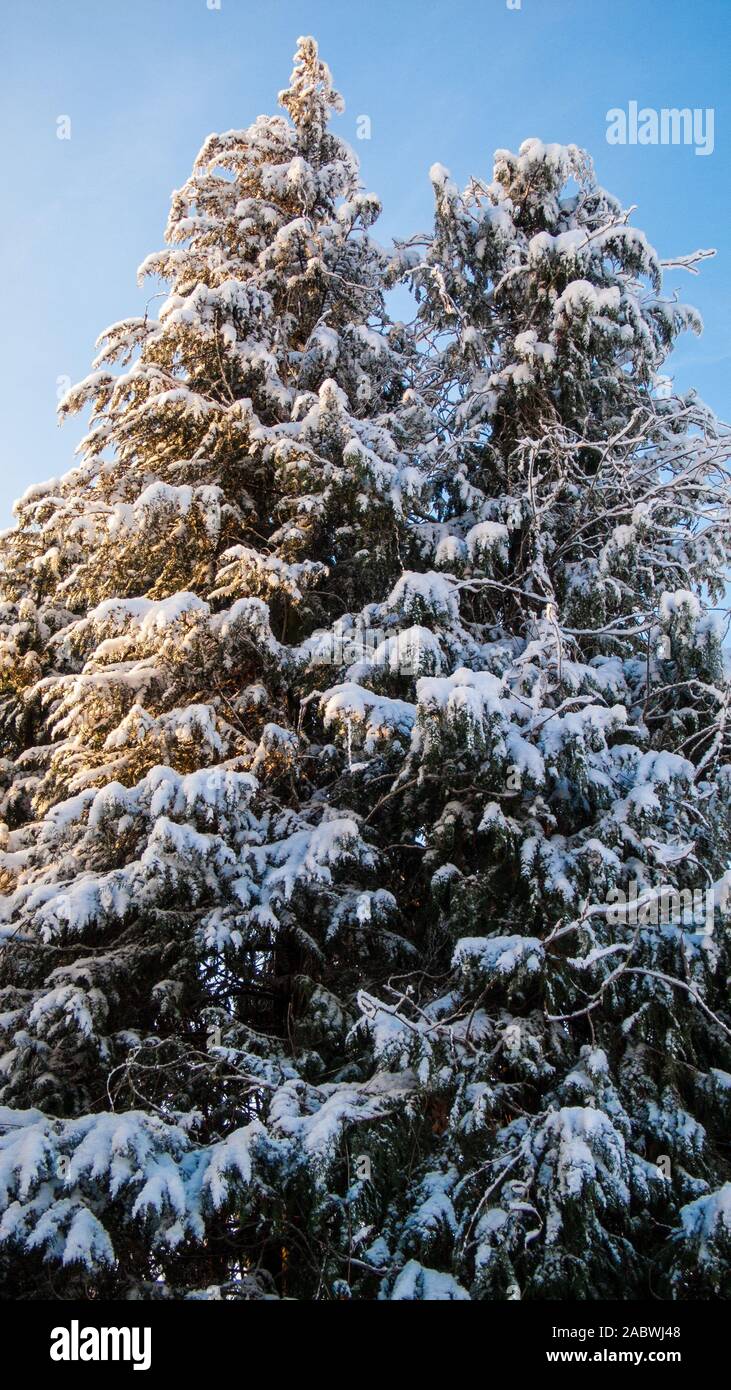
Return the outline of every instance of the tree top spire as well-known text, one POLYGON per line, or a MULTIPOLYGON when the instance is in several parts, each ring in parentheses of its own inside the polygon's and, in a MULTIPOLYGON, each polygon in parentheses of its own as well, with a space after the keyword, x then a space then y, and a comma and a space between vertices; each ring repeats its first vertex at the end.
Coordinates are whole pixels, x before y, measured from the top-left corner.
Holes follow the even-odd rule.
POLYGON ((298 128, 316 142, 320 140, 326 128, 331 110, 341 113, 345 109, 344 100, 334 87, 329 67, 319 56, 317 40, 310 36, 299 36, 289 87, 279 93, 278 101, 287 111, 298 128))

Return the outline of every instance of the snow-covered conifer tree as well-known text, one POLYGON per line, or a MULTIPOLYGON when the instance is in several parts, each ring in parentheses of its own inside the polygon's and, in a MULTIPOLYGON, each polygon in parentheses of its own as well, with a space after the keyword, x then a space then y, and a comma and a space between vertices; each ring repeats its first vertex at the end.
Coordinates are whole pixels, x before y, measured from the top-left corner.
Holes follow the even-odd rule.
POLYGON ((417 444, 430 418, 410 386, 415 353, 383 308, 388 258, 367 233, 380 207, 360 186, 355 156, 327 127, 342 102, 312 39, 302 39, 281 115, 206 141, 187 184, 173 198, 166 248, 140 268, 169 285, 159 312, 117 323, 103 334, 94 372, 62 401, 61 414, 92 406, 79 465, 63 478, 30 489, 17 506, 17 525, 2 541, 3 911, 1 973, 0 1241, 15 1254, 15 1289, 178 1294, 223 1284, 247 1295, 315 1291, 312 1239, 324 1250, 333 1215, 327 1173, 343 1165, 340 1136, 347 1115, 359 1121, 384 1110, 389 1087, 343 1065, 344 1037, 356 1018, 351 996, 365 958, 381 980, 410 947, 391 926, 394 898, 381 889, 375 840, 329 791, 348 755, 313 743, 305 719, 342 648, 351 664, 359 641, 342 617, 389 592, 409 554, 409 509, 418 489, 417 444))
MULTIPOLYGON (((394 993, 363 1001, 379 1056, 415 1069, 436 1118, 434 1144, 414 1161, 408 1193, 395 1199, 378 1246, 391 1298, 704 1297, 730 1290, 731 1188, 727 1140, 731 1078, 728 888, 731 751, 723 601, 729 551, 729 436, 694 394, 678 396, 660 370, 680 331, 700 327, 697 316, 662 291, 664 265, 619 204, 598 186, 582 151, 528 140, 516 156, 499 150, 491 185, 473 180, 461 195, 442 166, 431 169, 437 205, 434 237, 403 248, 420 303, 431 381, 440 374, 446 432, 433 480, 433 520, 422 528, 424 574, 399 581, 426 606, 434 671, 417 684, 412 743, 391 793, 395 840, 414 825, 425 848, 420 886, 430 915, 432 948, 420 969, 394 993)), ((707 252, 673 263, 694 271, 707 252)))
POLYGON ((731 1191, 724 1141, 731 1091, 725 895, 729 813, 728 684, 717 617, 729 544, 725 434, 695 396, 677 397, 660 369, 679 331, 698 322, 662 293, 662 264, 577 151, 530 141, 461 195, 435 165, 436 231, 397 257, 421 301, 415 334, 389 324, 382 296, 393 267, 367 234, 378 205, 360 192, 354 158, 326 127, 338 99, 312 40, 302 40, 281 116, 208 141, 172 209, 167 250, 144 265, 170 285, 160 313, 109 329, 93 376, 70 393, 62 409, 94 408, 79 467, 26 495, 2 547, 3 920, 0 953, 0 1267, 19 1292, 136 1295, 450 1300, 631 1295, 706 1296, 728 1279, 731 1191))

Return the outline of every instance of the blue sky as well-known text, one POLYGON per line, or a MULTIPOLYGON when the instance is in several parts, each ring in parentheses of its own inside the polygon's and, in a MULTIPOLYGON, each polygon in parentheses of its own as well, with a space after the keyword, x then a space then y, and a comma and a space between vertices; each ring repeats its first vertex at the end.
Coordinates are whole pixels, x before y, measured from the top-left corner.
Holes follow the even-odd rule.
POLYGON ((731 0, 544 0, 522 0, 519 9, 497 0, 219 0, 128 0, 6 0, 0 12, 0 116, 4 135, 0 371, 1 438, 0 525, 8 525, 12 500, 32 482, 67 471, 83 429, 81 422, 57 428, 55 410, 59 377, 77 380, 88 372, 95 338, 106 325, 139 310, 150 292, 137 290, 134 273, 145 255, 161 246, 170 192, 184 181, 207 132, 247 125, 259 112, 276 110, 276 93, 287 81, 297 35, 314 33, 347 104, 335 127, 358 150, 365 184, 380 195, 385 209, 377 233, 382 241, 429 226, 433 207, 427 169, 437 159, 462 183, 471 173, 489 177, 495 147, 515 148, 528 136, 583 145, 593 155, 600 180, 627 204, 638 204, 634 218, 665 258, 703 246, 719 251, 697 279, 676 272, 669 282, 701 310, 707 327, 703 339, 684 338, 671 366, 679 386, 695 385, 722 417, 731 418, 729 311, 731 307, 731 183, 729 67, 731 56, 731 0), (635 100, 643 107, 714 108, 716 149, 706 158, 687 146, 609 146, 606 112, 635 100), (370 116, 371 140, 356 139, 357 116, 370 116), (71 139, 57 139, 57 120, 70 118, 71 139))

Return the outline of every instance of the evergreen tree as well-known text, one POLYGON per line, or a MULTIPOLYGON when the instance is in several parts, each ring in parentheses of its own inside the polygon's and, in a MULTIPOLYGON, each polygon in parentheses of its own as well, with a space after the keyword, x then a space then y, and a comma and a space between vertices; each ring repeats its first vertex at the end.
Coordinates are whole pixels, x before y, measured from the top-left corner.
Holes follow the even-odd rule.
MULTIPOLYGON (((663 265, 621 206, 598 186, 584 153, 529 139, 517 155, 498 151, 491 185, 473 180, 461 196, 442 166, 433 166, 437 224, 424 252, 416 239, 403 253, 417 292, 431 380, 439 379, 446 438, 433 477, 433 521, 422 527, 424 563, 434 568, 430 621, 438 674, 418 682, 413 740, 399 777, 402 824, 420 825, 432 901, 430 953, 399 998, 367 1001, 377 1051, 394 1066, 407 1057, 437 1104, 439 1141, 415 1163, 410 1187, 389 1211, 384 1234, 393 1271, 385 1286, 396 1298, 487 1298, 706 1297, 729 1289, 731 1190, 728 1150, 731 1022, 728 999, 729 677, 721 612, 729 553, 728 433, 694 395, 676 396, 660 369, 679 332, 701 326, 696 315, 662 294, 663 265), (451 950, 451 973, 433 981, 451 950)), ((680 262, 693 272, 707 252, 680 262)))
POLYGON ((435 165, 436 230, 389 261, 368 235, 379 205, 360 191, 354 157, 326 126, 341 103, 312 39, 301 40, 282 116, 206 141, 190 181, 173 200, 167 250, 144 264, 171 287, 158 315, 108 329, 95 370, 61 408, 94 407, 79 467, 28 493, 2 543, 3 937, 0 953, 0 1265, 10 1296, 99 1292, 117 1296, 450 1299, 632 1296, 699 1297, 729 1289, 731 1187, 725 1141, 731 1092, 726 893, 729 809, 728 678, 717 612, 729 550, 728 440, 698 398, 675 396, 660 369, 679 332, 698 320, 662 294, 662 264, 578 151, 528 141, 517 156, 499 151, 492 185, 473 181, 462 195, 435 165), (420 304, 415 334, 388 322, 383 291, 399 270, 410 277, 420 304))
POLYGON ((380 205, 360 188, 356 158, 326 127, 342 103, 312 39, 302 39, 282 105, 288 113, 206 141, 188 183, 173 199, 165 249, 141 267, 170 285, 158 316, 126 320, 105 331, 93 374, 63 400, 60 413, 93 408, 79 466, 65 477, 31 489, 17 506, 18 526, 3 539, 3 851, 1 1239, 25 1253, 12 1278, 15 1289, 171 1293, 230 1284, 243 1294, 313 1290, 312 1230, 331 1220, 327 1182, 307 1164, 332 1162, 346 1117, 378 1115, 385 1096, 340 1062, 362 958, 372 958, 378 980, 409 948, 390 927, 395 901, 378 886, 378 851, 330 789, 348 759, 344 751, 311 743, 304 720, 326 664, 345 652, 349 666, 368 636, 343 616, 389 591, 408 551, 408 512, 421 480, 414 447, 430 419, 411 386, 417 354, 383 309, 388 258, 368 234, 380 205))

